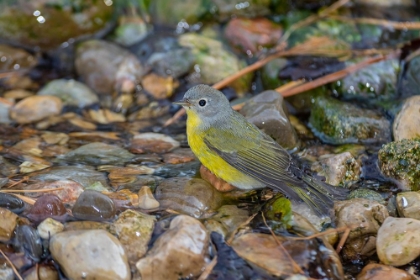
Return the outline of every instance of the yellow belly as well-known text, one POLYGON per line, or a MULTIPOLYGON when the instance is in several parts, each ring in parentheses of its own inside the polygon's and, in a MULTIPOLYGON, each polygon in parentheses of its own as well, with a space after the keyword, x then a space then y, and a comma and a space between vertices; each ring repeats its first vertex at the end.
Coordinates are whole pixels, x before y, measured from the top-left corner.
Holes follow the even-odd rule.
POLYGON ((245 174, 230 165, 219 156, 215 153, 210 150, 206 145, 203 140, 204 133, 197 132, 196 128, 197 121, 189 115, 187 125, 187 129, 188 141, 191 148, 193 152, 204 166, 210 170, 214 174, 218 177, 238 188, 243 189, 251 189, 260 188, 264 187, 264 184, 245 174))

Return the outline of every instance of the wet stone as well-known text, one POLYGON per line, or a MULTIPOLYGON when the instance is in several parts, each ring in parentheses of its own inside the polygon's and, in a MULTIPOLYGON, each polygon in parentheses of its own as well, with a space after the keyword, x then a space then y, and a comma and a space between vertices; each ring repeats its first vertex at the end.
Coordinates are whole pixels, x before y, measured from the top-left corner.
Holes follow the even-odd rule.
POLYGON ((8 266, 4 266, 4 265, 0 267, 0 279, 9 280, 14 280, 15 278, 15 274, 12 268, 8 266))
POLYGON ((318 174, 325 177, 327 183, 336 186, 347 186, 352 184, 360 179, 361 171, 361 162, 354 158, 350 152, 345 152, 340 154, 332 155, 328 155, 322 156, 318 162, 312 165, 312 169, 318 172, 318 174))
POLYGON ((337 255, 334 251, 327 248, 317 243, 317 241, 298 240, 288 239, 277 235, 277 242, 271 234, 253 233, 248 233, 238 236, 233 240, 232 245, 237 254, 249 262, 261 268, 278 277, 285 278, 294 274, 298 274, 300 272, 293 266, 297 263, 305 273, 314 278, 343 279, 343 272, 341 264, 337 255), (282 243, 283 249, 278 244, 278 242, 282 243), (317 269, 310 269, 313 265, 317 269), (308 255, 308 249, 311 253, 311 256, 308 255))
POLYGON ((10 110, 14 103, 9 101, 5 99, 1 99, 0 97, 0 124, 8 124, 12 122, 9 115, 10 110))
POLYGON ((357 227, 352 229, 343 248, 343 258, 347 260, 357 260, 371 256, 375 253, 376 248, 378 231, 381 226, 389 215, 385 206, 375 201, 359 198, 349 200, 336 202, 334 206, 336 221, 336 227, 338 228, 346 226, 349 227, 357 227))
POLYGON ((364 199, 376 201, 381 204, 385 204, 385 201, 383 196, 379 193, 375 191, 368 189, 360 188, 352 191, 347 197, 347 199, 362 198, 364 199))
POLYGON ((59 115, 61 111, 63 106, 62 101, 58 98, 54 96, 31 96, 24 99, 11 108, 10 113, 10 117, 15 121, 21 124, 24 124, 36 122, 48 117, 53 116, 59 115))
POLYGON ((0 227, 0 240, 1 242, 5 242, 9 241, 17 224, 17 222, 18 216, 14 213, 4 208, 0 208, 0 222, 1 220, 0 227))
POLYGON ((178 87, 179 83, 170 76, 166 77, 160 76, 152 73, 145 76, 142 80, 142 84, 144 89, 156 99, 159 100, 166 99, 172 96, 174 90, 178 87))
POLYGON ((382 173, 386 176, 394 179, 399 182, 399 187, 403 190, 411 190, 416 191, 420 189, 420 170, 417 165, 420 161, 420 139, 402 139, 404 140, 391 142, 383 146, 378 153, 378 164, 382 173))
POLYGON ((266 47, 275 46, 282 34, 282 30, 280 26, 265 18, 246 19, 244 18, 233 18, 228 23, 225 30, 225 36, 233 46, 238 47, 246 54, 254 54, 266 47))
POLYGON ((393 125, 393 132, 394 140, 397 141, 404 139, 411 139, 418 138, 420 134, 420 96, 413 96, 404 101, 403 106, 400 111, 395 118, 393 125))
POLYGON ((357 276, 356 280, 412 280, 416 279, 414 276, 404 270, 381 264, 372 263, 365 266, 362 270, 357 276))
POLYGON ((134 153, 165 153, 173 150, 179 147, 180 143, 172 138, 163 134, 153 133, 143 133, 134 136, 131 142, 130 151, 134 153))
POLYGON ((116 209, 113 201, 107 196, 99 192, 91 190, 85 190, 79 197, 73 207, 72 212, 74 216, 79 219, 86 220, 90 220, 99 221, 108 220, 114 218, 116 213, 116 209))
POLYGON ((82 108, 99 102, 98 96, 88 87, 82 83, 74 80, 68 80, 61 79, 57 80, 54 80, 50 82, 41 89, 37 94, 41 96, 46 95, 55 96, 61 99, 65 106, 74 106, 82 108))
MULTIPOLYGON (((238 72, 238 71, 246 66, 245 62, 238 59, 236 55, 229 51, 223 46, 222 42, 205 36, 193 33, 187 33, 179 36, 179 42, 182 47, 190 47, 195 58, 196 64, 195 69, 199 69, 199 78, 201 83, 208 84, 213 84, 218 82, 225 78, 238 72)), ((246 92, 250 85, 252 74, 247 74, 238 79, 237 79, 230 84, 236 91, 237 93, 242 94, 246 92)))
POLYGON ((193 217, 198 218, 205 216, 213 212, 221 206, 222 202, 222 194, 205 181, 201 179, 195 178, 194 179, 181 177, 174 177, 162 181, 157 188, 155 194, 156 198, 160 203, 161 208, 166 209, 170 209, 193 216, 193 217))
POLYGON ((201 223, 197 220, 188 216, 183 215, 179 215, 171 221, 169 229, 156 240, 152 248, 145 257, 139 260, 136 265, 142 279, 174 279, 197 276, 201 274, 206 264, 206 258, 209 242, 209 234, 201 223), (159 267, 158 271, 155 267, 159 267))
POLYGON ((299 144, 299 140, 295 131, 288 118, 285 108, 283 97, 276 91, 271 90, 269 91, 265 91, 257 95, 246 102, 244 107, 241 109, 240 113, 246 117, 248 121, 252 123, 272 138, 283 147, 287 149, 295 149, 299 144))
POLYGON ((110 94, 114 91, 130 91, 134 90, 135 85, 140 81, 145 72, 144 68, 133 54, 118 45, 101 40, 88 40, 78 45, 76 52, 75 66, 78 74, 83 81, 98 94, 110 94))
POLYGON ((190 162, 196 160, 196 158, 191 149, 187 148, 177 148, 171 152, 163 154, 163 160, 165 163, 176 164, 190 162))
MULTIPOLYGON (((70 180, 61 180, 57 181, 51 181, 32 184, 27 186, 29 190, 55 189, 61 188, 59 190, 49 192, 55 195, 61 200, 63 204, 73 205, 79 196, 84 190, 83 186, 77 182, 70 180)), ((35 193, 25 193, 26 196, 35 198, 39 195, 35 193)))
POLYGON ((231 233, 235 230, 249 218, 248 211, 243 209, 239 209, 236 205, 224 205, 218 209, 216 214, 211 219, 206 221, 205 224, 207 229, 211 228, 211 224, 218 223, 221 228, 223 232, 226 232, 225 236, 231 233))
POLYGON ((38 233, 35 229, 30 226, 26 225, 21 225, 23 226, 18 226, 16 230, 16 234, 14 242, 14 246, 18 251, 23 252, 29 257, 36 262, 39 262, 43 251, 42 242, 40 237, 38 233))
POLYGON ((19 198, 13 195, 5 193, 0 193, 0 207, 3 208, 7 209, 11 211, 16 214, 19 214, 24 210, 25 206, 24 202, 19 198))
POLYGON ((22 277, 26 280, 58 280, 59 278, 59 274, 58 272, 53 266, 40 264, 40 265, 33 266, 33 267, 23 273, 22 277))
POLYGON ((117 279, 126 280, 131 279, 131 274, 126 255, 123 247, 117 238, 103 230, 76 230, 59 233, 53 236, 50 241, 50 249, 53 259, 59 263, 65 275, 70 279, 95 279, 112 280, 117 279))
POLYGON ((83 163, 91 165, 118 164, 122 164, 133 159, 134 155, 119 146, 102 143, 98 142, 94 142, 82 146, 64 155, 61 159, 68 162, 83 163))
POLYGON ((138 206, 139 208, 147 210, 152 209, 158 208, 160 205, 160 203, 154 198, 153 194, 148 186, 143 186, 140 190, 138 194, 139 203, 138 206))
POLYGON ((395 266, 402 266, 416 259, 420 254, 420 221, 415 219, 407 218, 398 218, 388 217, 378 231, 378 236, 376 244, 377 248, 377 254, 380 260, 383 264, 395 266))
MULTIPOLYGON (((32 55, 26 51, 22 49, 9 46, 4 44, 0 44, 0 57, 2 57, 0 64, 0 68, 1 72, 15 71, 15 65, 18 65, 20 70, 27 70, 31 68, 37 64, 37 59, 32 55)), ((1 26, 3 24, 0 24, 0 30, 5 31, 1 26)), ((1 14, 0 17, 1 19, 1 14)))
POLYGON ((309 123, 313 133, 319 137, 323 141, 330 144, 360 143, 367 144, 374 144, 387 142, 391 139, 390 130, 390 124, 388 120, 375 111, 367 109, 362 109, 353 104, 341 102, 332 98, 317 98, 312 107, 309 123))
POLYGON ((165 178, 178 177, 190 177, 195 176, 201 164, 198 160, 196 160, 191 162, 176 164, 164 164, 157 167, 153 174, 153 175, 158 176, 165 178))
POLYGON ((420 205, 420 193, 418 192, 402 192, 397 194, 396 198, 398 213, 399 213, 401 217, 410 218, 420 220, 420 211, 419 213, 420 205))
POLYGON ((193 66, 194 62, 194 57, 189 49, 185 48, 180 48, 178 49, 170 50, 166 52, 157 52, 151 55, 147 62, 152 67, 155 72, 164 77, 169 75, 174 78, 178 78, 188 73, 193 66))
POLYGON ((65 207, 59 197, 53 194, 45 194, 38 198, 33 206, 30 210, 27 216, 31 221, 38 223, 48 218, 52 218, 57 220, 64 221, 67 216, 67 212, 65 207))
POLYGON ((153 216, 131 210, 127 210, 120 214, 118 218, 113 224, 114 229, 121 243, 124 248, 128 258, 129 262, 133 264, 137 262, 139 259, 145 255, 148 249, 148 244, 152 236, 153 231, 156 218, 153 216))
POLYGON ((38 225, 37 230, 41 238, 46 239, 48 239, 57 233, 62 232, 64 229, 64 225, 58 221, 55 220, 51 218, 47 218, 44 220, 38 225))

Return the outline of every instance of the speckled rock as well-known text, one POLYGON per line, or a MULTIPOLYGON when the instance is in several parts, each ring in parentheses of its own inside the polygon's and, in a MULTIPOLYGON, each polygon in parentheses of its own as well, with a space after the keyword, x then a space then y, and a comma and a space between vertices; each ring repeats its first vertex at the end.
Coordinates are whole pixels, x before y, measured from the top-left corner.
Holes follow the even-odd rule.
POLYGON ((103 230, 76 230, 59 233, 53 236, 50 241, 50 249, 53 259, 59 263, 65 275, 71 279, 83 279, 92 280, 96 279, 111 280, 118 279, 127 280, 131 279, 131 274, 126 255, 123 247, 117 238, 103 230))
POLYGON ((43 119, 48 117, 57 115, 61 112, 63 105, 62 101, 58 97, 52 96, 31 96, 22 100, 12 107, 10 111, 10 117, 15 121, 21 124, 25 124, 35 122, 43 119))
POLYGON ((299 144, 299 140, 295 131, 288 118, 283 101, 283 97, 277 92, 273 90, 265 91, 257 95, 246 102, 244 107, 240 111, 247 119, 250 122, 254 124, 286 149, 295 149, 299 144))
POLYGON ((156 240, 152 248, 145 257, 139 260, 136 265, 142 279, 177 279, 187 277, 192 277, 200 275, 206 263, 206 256, 208 248, 209 238, 209 234, 201 223, 197 220, 188 216, 181 215, 176 217, 171 221, 169 229, 156 240))
POLYGON ((384 221, 388 216, 388 212, 385 206, 375 201, 358 198, 349 200, 335 202, 334 208, 337 228, 346 226, 353 227, 343 248, 343 258, 350 260, 355 260, 373 255, 375 253, 377 236, 377 232, 384 221))
POLYGON ((354 158, 350 152, 344 152, 344 153, 333 155, 326 155, 320 158, 319 162, 312 165, 312 169, 318 172, 320 175, 325 177, 327 183, 336 186, 346 186, 351 184, 359 180, 362 171, 361 166, 361 162, 354 158))
POLYGON ((420 158, 420 139, 402 139, 404 140, 391 142, 384 145, 382 147, 378 153, 378 164, 382 173, 386 176, 394 179, 399 182, 399 187, 403 190, 411 190, 415 191, 420 190, 420 170, 419 166, 420 158))
POLYGON ((9 241, 17 224, 17 220, 18 216, 12 212, 4 208, 0 208, 0 220, 2 221, 0 224, 0 241, 3 242, 9 241))
POLYGON ((113 223, 113 227, 122 245, 125 249, 129 262, 133 264, 137 262, 139 259, 145 255, 148 249, 148 244, 151 238, 153 231, 156 218, 153 216, 131 210, 126 210, 125 212, 121 213, 118 219, 113 223))
POLYGON ((376 244, 378 257, 382 263, 394 266, 402 266, 416 259, 420 254, 420 221, 409 218, 398 218, 388 217, 378 231, 378 235, 376 244))

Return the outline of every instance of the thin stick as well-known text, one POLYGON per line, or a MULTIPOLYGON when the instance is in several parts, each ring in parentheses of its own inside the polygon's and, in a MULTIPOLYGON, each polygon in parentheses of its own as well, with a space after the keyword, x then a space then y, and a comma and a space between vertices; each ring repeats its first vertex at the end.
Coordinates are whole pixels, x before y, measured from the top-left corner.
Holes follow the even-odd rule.
POLYGON ((19 198, 25 202, 31 205, 34 205, 36 201, 37 200, 32 199, 28 197, 16 194, 12 194, 15 196, 19 198))
POLYGON ((332 15, 334 16, 329 16, 329 18, 336 20, 347 22, 361 23, 363 24, 378 25, 386 27, 388 27, 399 30, 419 30, 420 28, 420 22, 399 22, 386 20, 371 18, 353 18, 342 16, 336 16, 332 15))
POLYGON ((333 233, 337 232, 337 233, 345 231, 348 229, 352 230, 353 229, 356 227, 351 227, 345 226, 343 227, 334 229, 334 228, 329 229, 325 231, 314 234, 309 236, 301 237, 291 237, 292 239, 299 240, 308 240, 323 236, 333 233))
POLYGON ((19 279, 19 280, 23 280, 23 279, 19 273, 18 272, 15 266, 14 265, 1 249, 0 248, 0 252, 6 260, 10 265, 15 274, 19 279))
POLYGON ((256 213, 251 216, 244 222, 237 227, 236 228, 230 235, 230 236, 226 241, 226 245, 227 243, 230 247, 231 242, 232 244, 233 239, 240 228, 244 227, 244 226, 249 224, 252 220, 258 213, 256 213))
POLYGON ((205 268, 203 272, 198 279, 199 280, 203 280, 207 279, 207 278, 210 274, 217 263, 217 254, 212 260, 205 268))
MULTIPOLYGON (((338 80, 371 64, 388 59, 394 56, 390 55, 386 56, 380 55, 368 59, 356 64, 350 66, 344 69, 330 74, 317 79, 306 83, 300 86, 295 87, 289 90, 283 91, 281 93, 283 97, 287 97, 306 91, 338 80)), ((281 88, 277 88, 276 91, 280 92, 281 88)))
POLYGON ((343 235, 340 240, 339 244, 337 245, 336 252, 338 254, 340 253, 349 235, 351 231, 351 229, 349 228, 347 229, 346 229, 343 235))
POLYGON ((273 231, 267 224, 265 216, 263 212, 261 212, 262 217, 265 225, 269 230, 279 247, 282 249, 289 260, 292 264, 294 268, 299 273, 303 275, 304 275, 304 273, 300 266, 298 265, 290 255, 287 250, 286 250, 273 231))
POLYGON ((63 187, 59 187, 59 188, 48 189, 32 190, 0 190, 0 192, 5 193, 16 193, 14 192, 21 193, 37 193, 50 192, 59 190, 63 190, 64 189, 63 187))

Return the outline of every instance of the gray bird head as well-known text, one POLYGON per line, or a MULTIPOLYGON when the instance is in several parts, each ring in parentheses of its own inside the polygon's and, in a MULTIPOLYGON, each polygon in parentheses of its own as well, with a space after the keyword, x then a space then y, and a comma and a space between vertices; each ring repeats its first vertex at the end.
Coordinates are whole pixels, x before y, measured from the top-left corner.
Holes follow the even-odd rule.
POLYGON ((197 85, 186 92, 182 101, 174 102, 176 104, 182 105, 187 111, 191 110, 200 116, 202 120, 210 124, 218 119, 222 118, 228 115, 232 110, 228 100, 221 92, 209 86, 205 85, 197 85))

